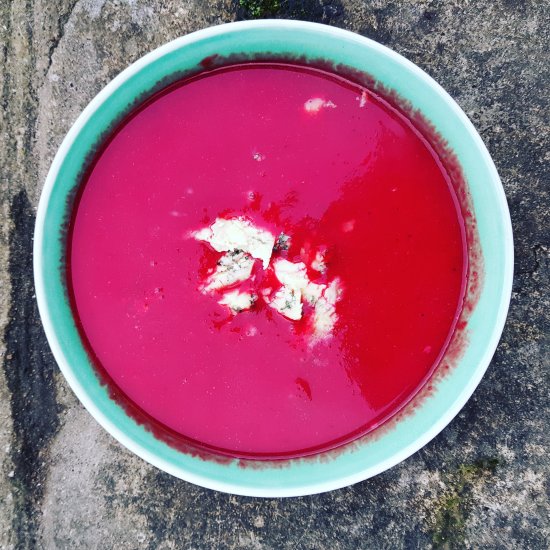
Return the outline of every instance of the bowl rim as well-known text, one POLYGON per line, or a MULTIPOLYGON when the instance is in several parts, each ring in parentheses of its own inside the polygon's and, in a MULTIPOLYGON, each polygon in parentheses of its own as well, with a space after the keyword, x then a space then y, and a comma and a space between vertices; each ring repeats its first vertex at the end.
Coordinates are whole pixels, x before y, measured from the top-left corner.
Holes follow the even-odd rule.
MULTIPOLYGON (((513 241, 511 220, 504 191, 494 163, 481 138, 468 118, 447 92, 420 68, 396 52, 372 40, 349 31, 316 23, 278 19, 227 23, 197 31, 164 44, 139 59, 114 78, 97 94, 76 119, 57 151, 44 184, 37 212, 34 239, 34 274, 37 303, 46 335, 54 356, 65 378, 78 398, 91 414, 106 430, 131 451, 155 466, 177 477, 204 487, 240 495, 268 497, 295 496, 314 494, 343 487, 371 477, 395 465, 414 453, 436 436, 456 415, 469 399, 487 369, 498 343, 504 326, 511 297, 513 274, 513 241), (440 96, 460 122, 473 141, 490 176, 489 182, 496 197, 496 209, 503 233, 504 267, 502 271, 502 289, 499 295, 496 318, 483 352, 464 387, 444 415, 438 418, 412 442, 399 449, 389 457, 348 474, 340 471, 321 479, 311 481, 294 479, 288 487, 266 482, 266 476, 284 476, 285 469, 265 468, 249 481, 234 481, 235 464, 226 467, 226 476, 212 476, 207 469, 190 470, 187 466, 161 456, 151 447, 122 430, 112 418, 95 403, 87 388, 80 382, 66 356, 62 336, 57 329, 47 290, 45 267, 49 261, 44 252, 44 244, 48 237, 45 230, 48 207, 61 167, 77 136, 99 107, 108 100, 121 84, 167 54, 179 50, 199 41, 213 39, 225 34, 251 30, 249 29, 305 31, 324 35, 328 38, 345 39, 391 59, 414 74, 440 96)), ((330 475, 331 464, 325 464, 326 473, 330 475)))

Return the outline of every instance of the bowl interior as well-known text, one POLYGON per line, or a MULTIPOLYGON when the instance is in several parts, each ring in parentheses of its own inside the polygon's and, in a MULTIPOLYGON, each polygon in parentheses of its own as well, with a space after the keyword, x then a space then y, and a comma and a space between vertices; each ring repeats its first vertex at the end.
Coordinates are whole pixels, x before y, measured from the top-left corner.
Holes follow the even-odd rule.
POLYGON ((381 45, 352 33, 316 24, 278 20, 227 24, 195 33, 169 43, 141 59, 118 76, 92 101, 75 123, 60 148, 49 173, 40 202, 35 233, 35 278, 38 304, 48 339, 60 368, 78 397, 96 419, 117 439, 141 457, 171 474, 203 486, 239 494, 266 496, 282 496, 308 494, 338 488, 370 477, 401 461, 432 439, 457 413, 475 389, 488 365, 501 334, 510 298, 513 260, 511 227, 507 205, 497 172, 483 143, 466 116, 440 86, 413 64, 381 45), (212 56, 253 56, 259 54, 283 58, 324 59, 336 67, 341 64, 371 75, 376 81, 405 99, 429 121, 446 141, 460 163, 471 196, 485 270, 480 296, 468 320, 468 344, 463 355, 449 374, 436 380, 432 394, 391 428, 340 449, 337 454, 254 465, 235 460, 221 463, 180 452, 159 440, 132 419, 109 397, 107 388, 100 384, 75 327, 64 283, 64 237, 67 225, 68 208, 87 160, 112 126, 145 96, 179 76, 199 71, 212 56))

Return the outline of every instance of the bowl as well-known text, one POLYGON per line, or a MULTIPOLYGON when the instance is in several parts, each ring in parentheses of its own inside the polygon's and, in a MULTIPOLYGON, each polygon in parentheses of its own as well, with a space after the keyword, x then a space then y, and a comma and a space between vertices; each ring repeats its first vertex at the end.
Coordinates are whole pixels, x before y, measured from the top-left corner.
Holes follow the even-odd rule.
POLYGON ((449 95, 421 69, 393 51, 373 41, 350 32, 318 24, 281 20, 229 23, 199 31, 165 44, 142 58, 121 73, 96 96, 77 119, 60 146, 48 174, 38 207, 34 246, 34 272, 37 301, 47 338, 61 371, 78 398, 98 422, 121 443, 148 462, 177 477, 208 488, 242 495, 272 497, 307 495, 335 489, 367 479, 404 460, 435 437, 463 407, 486 371, 503 329, 510 298, 513 270, 513 245, 510 217, 503 189, 491 157, 470 121, 449 95), (425 128, 438 133, 440 145, 461 173, 465 186, 462 192, 469 205, 467 219, 470 229, 470 257, 469 300, 447 353, 460 349, 403 410, 377 430, 337 449, 309 457, 270 461, 223 459, 177 448, 158 438, 126 412, 110 395, 109 390, 99 379, 82 342, 71 311, 65 279, 65 241, 71 205, 86 162, 112 126, 147 95, 183 75, 196 73, 229 59, 294 59, 298 61, 320 63, 359 76, 400 103, 425 128))

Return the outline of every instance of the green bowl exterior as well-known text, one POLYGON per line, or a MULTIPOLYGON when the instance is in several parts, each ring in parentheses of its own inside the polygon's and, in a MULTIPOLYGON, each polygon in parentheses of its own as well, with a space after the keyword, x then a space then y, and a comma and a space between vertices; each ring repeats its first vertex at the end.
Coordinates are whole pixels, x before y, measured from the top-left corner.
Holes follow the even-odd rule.
POLYGON ((477 386, 491 359, 502 331, 510 298, 513 267, 512 233, 508 208, 498 175, 488 152, 468 119, 446 92, 419 68, 394 52, 370 40, 353 33, 317 24, 279 20, 227 24, 197 32, 171 42, 142 58, 118 76, 84 110, 64 140, 50 169, 41 198, 36 223, 34 256, 35 280, 38 304, 48 340, 61 370, 76 394, 92 415, 119 441, 144 459, 175 476, 206 487, 237 494, 261 496, 289 496, 315 493, 342 487, 370 477, 403 460, 428 442, 452 420, 477 386), (485 268, 485 274, 480 298, 468 322, 469 342, 463 357, 449 375, 436 382, 433 393, 402 420, 375 438, 366 438, 358 444, 349 445, 329 458, 323 456, 261 464, 257 467, 244 466, 237 460, 221 463, 192 456, 168 446, 130 418, 118 404, 109 398, 107 388, 100 383, 83 346, 73 319, 64 284, 64 235, 66 231, 67 204, 77 184, 87 157, 116 120, 137 100, 165 79, 177 73, 200 70, 200 61, 211 55, 256 54, 265 52, 282 56, 303 56, 308 59, 321 58, 366 72, 408 101, 428 119, 448 143, 461 164, 472 198, 485 268))

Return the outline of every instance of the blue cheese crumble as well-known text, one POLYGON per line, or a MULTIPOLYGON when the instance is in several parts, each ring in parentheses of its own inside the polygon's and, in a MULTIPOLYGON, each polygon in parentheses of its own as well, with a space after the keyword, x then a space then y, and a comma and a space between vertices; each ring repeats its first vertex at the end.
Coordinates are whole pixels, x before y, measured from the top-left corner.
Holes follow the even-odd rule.
MULTIPOLYGON (((237 287, 247 281, 254 282, 253 270, 255 259, 260 260, 264 270, 272 269, 280 286, 276 288, 260 288, 259 293, 266 304, 288 319, 295 321, 302 319, 304 312, 304 303, 310 308, 308 314, 313 333, 313 341, 325 338, 331 334, 337 320, 336 305, 342 295, 342 286, 338 277, 327 283, 315 283, 309 279, 307 265, 302 262, 293 262, 281 257, 271 258, 274 251, 280 252, 288 250, 291 236, 281 233, 276 239, 271 232, 257 227, 243 216, 229 219, 217 218, 211 226, 191 234, 193 238, 209 243, 216 251, 223 252, 215 268, 211 270, 205 282, 200 288, 201 292, 217 297, 219 304, 228 308, 233 315, 250 309, 259 297, 249 284, 246 291, 237 287)), ((309 268, 324 275, 327 268, 324 249, 317 253, 309 268)))
POLYGON ((216 268, 209 276, 205 284, 202 288, 202 292, 209 293, 227 287, 235 285, 237 283, 242 282, 250 278, 255 260, 248 254, 242 251, 236 250, 225 253, 218 261, 216 268))
POLYGON ((256 295, 250 292, 241 292, 237 290, 233 290, 225 293, 222 298, 218 302, 219 304, 227 306, 234 315, 248 309, 250 309, 257 299, 256 295))
POLYGON ((283 286, 274 293, 272 298, 266 298, 268 304, 289 319, 298 320, 302 318, 304 300, 313 306, 312 326, 315 338, 323 338, 330 334, 337 320, 336 305, 342 294, 341 284, 338 278, 325 285, 312 282, 308 278, 306 265, 302 262, 292 262, 279 258, 274 261, 273 266, 276 277, 283 286))
POLYGON ((238 217, 229 219, 217 218, 213 224, 209 227, 194 233, 194 237, 198 240, 207 241, 217 252, 223 252, 239 250, 249 255, 262 261, 263 267, 266 270, 269 264, 275 243, 275 238, 273 234, 267 230, 256 227, 250 221, 243 217, 238 217))

